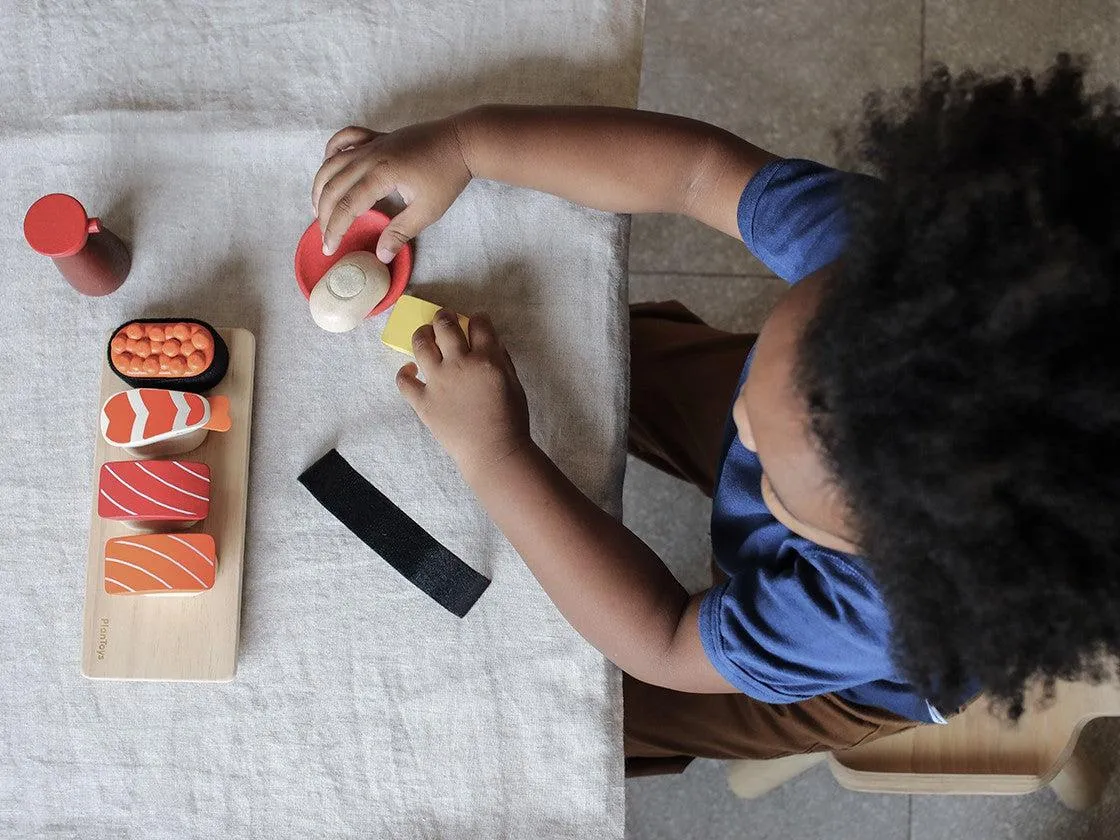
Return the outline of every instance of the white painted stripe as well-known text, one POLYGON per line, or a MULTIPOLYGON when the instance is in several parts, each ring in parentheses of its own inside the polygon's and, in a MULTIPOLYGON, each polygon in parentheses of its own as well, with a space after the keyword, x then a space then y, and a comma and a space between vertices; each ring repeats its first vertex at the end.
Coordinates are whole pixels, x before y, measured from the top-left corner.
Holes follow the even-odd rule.
POLYGON ((196 575, 172 557, 157 550, 141 543, 137 543, 122 539, 118 539, 117 544, 129 546, 148 551, 169 561, 192 577, 202 586, 206 589, 206 584, 196 575))
POLYGON ((145 427, 149 414, 148 407, 144 404, 141 391, 137 389, 126 392, 128 401, 135 414, 135 418, 132 427, 129 444, 144 440, 145 434, 145 427))
POLYGON ((111 467, 105 465, 105 470, 119 482, 135 494, 159 506, 184 515, 197 518, 198 514, 197 512, 186 510, 169 505, 154 498, 138 490, 123 479, 113 471, 111 467))
POLYGON ((177 391, 168 391, 169 395, 176 409, 176 413, 172 424, 172 429, 180 429, 186 427, 186 420, 190 411, 190 407, 187 401, 185 393, 177 391))
POLYGON ((176 408, 176 412, 172 428, 178 430, 197 428, 209 421, 209 403, 196 395, 188 395, 184 392, 170 391, 169 393, 176 408), (188 425, 187 420, 191 411, 189 400, 190 396, 201 401, 204 409, 203 416, 198 423, 188 425))
POLYGON ((176 542, 181 544, 195 553, 205 561, 208 565, 213 566, 215 565, 213 560, 187 541, 175 535, 166 535, 171 539, 176 542))
POLYGON ((142 471, 148 475, 166 486, 186 495, 205 502, 209 502, 209 497, 192 493, 177 485, 167 481, 147 468, 140 462, 135 465, 142 471))
POLYGON ((106 575, 104 579, 106 583, 112 583, 117 585, 129 592, 135 592, 135 589, 128 586, 117 580, 106 575))
POLYGON ((188 473, 210 484, 210 478, 206 476, 194 471, 187 467, 182 462, 176 461, 172 461, 173 464, 188 473))
POLYGON ((150 571, 142 567, 120 559, 106 556, 106 562, 115 562, 119 564, 133 568, 146 574, 158 581, 168 589, 173 589, 173 587, 161 578, 150 571))
POLYGON ((129 509, 111 497, 105 490, 101 489, 100 491, 100 495, 107 499, 112 504, 125 513, 134 516, 139 516, 135 511, 129 509))

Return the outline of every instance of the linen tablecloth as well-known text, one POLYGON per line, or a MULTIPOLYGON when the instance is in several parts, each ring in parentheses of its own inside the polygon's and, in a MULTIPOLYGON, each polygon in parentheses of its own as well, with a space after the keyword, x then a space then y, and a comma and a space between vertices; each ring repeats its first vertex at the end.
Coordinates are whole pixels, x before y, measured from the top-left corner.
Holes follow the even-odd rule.
MULTIPOLYGON (((639 66, 642 0, 497 0, 316 4, 280 1, 103 3, 6 1, 0 7, 0 252, 2 256, 0 530, 6 565, 0 691, 0 836, 53 838, 266 837, 619 837, 623 829, 620 689, 615 669, 569 628, 395 390, 393 375, 404 359, 378 342, 384 315, 345 335, 329 335, 314 326, 291 272, 295 243, 311 217, 309 187, 329 133, 351 122, 387 129, 485 101, 634 104, 639 66), (187 315, 255 332, 258 352, 239 672, 229 684, 90 682, 79 676, 84 574, 100 364, 107 331, 129 317, 187 315), (320 508, 296 481, 297 474, 335 444, 360 471, 437 538, 494 582, 465 620, 456 619, 422 595, 320 508), (81 298, 22 239, 22 215, 35 197, 68 191, 132 243, 134 264, 127 284, 107 299, 81 298)), ((418 241, 411 292, 465 312, 487 309, 511 348, 531 401, 534 436, 590 497, 616 513, 620 503, 626 401, 625 220, 527 191, 479 181, 418 241)))

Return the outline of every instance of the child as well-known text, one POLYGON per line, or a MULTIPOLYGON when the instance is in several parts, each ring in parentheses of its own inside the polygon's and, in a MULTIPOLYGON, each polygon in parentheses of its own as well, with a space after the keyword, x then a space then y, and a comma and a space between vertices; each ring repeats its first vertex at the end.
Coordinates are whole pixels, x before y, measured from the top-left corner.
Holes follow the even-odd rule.
POLYGON ((1063 56, 1044 76, 980 77, 937 70, 893 104, 870 99, 860 153, 879 179, 776 156, 711 125, 665 115, 604 108, 486 107, 386 134, 350 127, 332 137, 312 192, 328 253, 354 217, 396 189, 408 204, 377 243, 383 261, 447 209, 473 176, 540 189, 605 211, 684 213, 743 241, 791 285, 757 337, 713 330, 677 303, 633 306, 630 451, 712 495, 712 543, 721 574, 712 589, 690 597, 644 543, 586 499, 531 441, 525 398, 511 360, 486 316, 471 318, 469 343, 447 312, 414 335, 415 362, 400 369, 398 386, 569 622, 624 671, 626 746, 630 773, 680 770, 693 756, 760 758, 845 747, 947 716, 982 689, 1017 717, 1028 680, 1100 676, 1102 657, 1120 652, 1120 377, 1115 334, 1120 306, 1120 110, 1111 94, 1085 95, 1082 69, 1063 56))

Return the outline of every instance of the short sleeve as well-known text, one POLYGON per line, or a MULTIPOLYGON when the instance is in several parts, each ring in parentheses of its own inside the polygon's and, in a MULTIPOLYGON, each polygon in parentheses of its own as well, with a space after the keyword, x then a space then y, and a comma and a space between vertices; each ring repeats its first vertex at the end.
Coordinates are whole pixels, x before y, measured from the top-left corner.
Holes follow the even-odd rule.
POLYGON ((782 279, 794 283, 840 257, 848 239, 848 227, 843 205, 843 190, 846 179, 860 177, 839 171, 809 160, 779 159, 766 164, 751 178, 741 196, 738 208, 738 225, 744 242, 750 251, 782 279))
POLYGON ((699 627, 703 647, 715 667, 734 686, 751 697, 769 703, 789 703, 883 679, 895 671, 889 659, 890 621, 873 580, 841 555, 826 550, 799 552, 787 548, 777 562, 739 574, 710 590, 700 604, 699 627))

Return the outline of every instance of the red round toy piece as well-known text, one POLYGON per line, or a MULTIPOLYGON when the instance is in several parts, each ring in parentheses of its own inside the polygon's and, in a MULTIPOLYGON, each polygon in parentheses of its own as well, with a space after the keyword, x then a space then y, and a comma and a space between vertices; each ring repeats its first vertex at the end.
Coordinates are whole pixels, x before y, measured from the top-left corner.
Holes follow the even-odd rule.
POLYGON ((66 194, 56 193, 41 197, 28 209, 24 222, 24 235, 30 246, 39 253, 52 258, 56 266, 73 288, 83 294, 94 296, 106 295, 116 290, 125 281, 131 266, 131 258, 125 245, 116 235, 102 226, 99 219, 88 217, 84 208, 78 200, 66 194))
POLYGON ((98 221, 89 219, 85 210, 78 200, 66 194, 55 193, 44 196, 36 201, 27 211, 24 222, 24 235, 32 248, 41 254, 54 258, 76 255, 85 245, 89 234, 98 228, 90 226, 98 221))
MULTIPOLYGON (((313 288, 328 270, 346 254, 356 251, 375 252, 378 238, 391 221, 390 217, 379 211, 372 209, 355 219, 341 241, 334 254, 327 256, 322 253, 322 236, 318 221, 313 222, 306 230, 299 241, 295 256, 295 271, 297 282, 305 298, 309 299, 313 288)), ((381 313, 394 304, 404 291, 410 278, 413 258, 411 244, 407 242, 388 266, 390 274, 390 287, 384 298, 368 313, 367 317, 381 313)))

